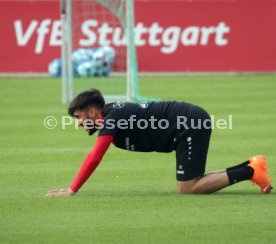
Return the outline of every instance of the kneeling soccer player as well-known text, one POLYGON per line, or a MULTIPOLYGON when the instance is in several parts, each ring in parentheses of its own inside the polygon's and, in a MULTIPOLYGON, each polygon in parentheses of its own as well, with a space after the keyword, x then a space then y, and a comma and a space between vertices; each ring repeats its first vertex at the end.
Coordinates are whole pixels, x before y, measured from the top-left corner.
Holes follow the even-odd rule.
POLYGON ((157 151, 158 152, 169 152, 176 151, 176 169, 177 189, 178 193, 187 194, 212 193, 231 185, 246 180, 250 180, 258 185, 264 194, 270 193, 272 188, 271 184, 271 180, 267 172, 267 167, 265 157, 261 155, 249 158, 248 160, 238 165, 220 171, 212 172, 205 174, 205 169, 208 150, 211 133, 211 126, 195 126, 195 120, 197 124, 203 121, 211 123, 210 117, 206 111, 199 107, 188 103, 171 101, 167 102, 127 103, 115 103, 105 104, 105 101, 100 91, 96 89, 93 89, 83 92, 76 96, 71 103, 68 110, 69 114, 78 120, 78 124, 86 129, 89 135, 94 134, 98 129, 99 133, 96 143, 92 151, 88 154, 71 186, 65 189, 52 190, 48 192, 47 196, 67 196, 75 194, 90 176, 99 164, 110 145, 112 143, 119 148, 132 151, 147 152, 157 151))

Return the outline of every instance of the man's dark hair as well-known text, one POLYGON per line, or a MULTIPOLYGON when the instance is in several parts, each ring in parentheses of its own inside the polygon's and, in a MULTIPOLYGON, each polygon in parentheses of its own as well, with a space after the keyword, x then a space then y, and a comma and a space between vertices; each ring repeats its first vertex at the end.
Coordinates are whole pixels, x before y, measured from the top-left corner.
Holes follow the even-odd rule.
POLYGON ((105 101, 100 91, 97 89, 92 88, 92 89, 84 91, 77 95, 71 102, 68 109, 68 112, 70 116, 74 116, 74 112, 77 110, 81 110, 81 111, 91 107, 94 107, 100 110, 102 110, 105 104, 105 101))

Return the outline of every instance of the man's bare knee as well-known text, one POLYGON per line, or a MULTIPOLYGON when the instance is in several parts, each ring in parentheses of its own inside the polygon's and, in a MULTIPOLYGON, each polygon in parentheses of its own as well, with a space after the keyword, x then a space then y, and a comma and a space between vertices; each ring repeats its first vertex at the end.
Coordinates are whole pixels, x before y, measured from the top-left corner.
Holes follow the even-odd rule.
POLYGON ((184 189, 178 188, 177 191, 178 194, 193 194, 193 192, 189 189, 184 189))
POLYGON ((194 187, 194 185, 196 181, 196 179, 188 181, 177 181, 177 192, 180 194, 196 194, 200 193, 199 191, 198 193, 194 187))
POLYGON ((188 188, 184 189, 180 188, 177 189, 178 194, 199 194, 203 193, 199 190, 193 187, 192 188, 188 188))

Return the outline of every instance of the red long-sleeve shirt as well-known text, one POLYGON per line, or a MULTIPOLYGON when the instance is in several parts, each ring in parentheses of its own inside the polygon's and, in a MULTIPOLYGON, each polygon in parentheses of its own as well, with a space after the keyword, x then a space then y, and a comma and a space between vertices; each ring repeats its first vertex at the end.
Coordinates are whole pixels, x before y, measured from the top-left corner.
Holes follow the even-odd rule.
POLYGON ((105 153, 109 147, 113 140, 113 136, 108 135, 98 136, 95 146, 87 156, 84 161, 76 177, 70 187, 70 189, 76 192, 80 189, 80 187, 84 184, 91 174, 92 174, 99 164, 105 153))

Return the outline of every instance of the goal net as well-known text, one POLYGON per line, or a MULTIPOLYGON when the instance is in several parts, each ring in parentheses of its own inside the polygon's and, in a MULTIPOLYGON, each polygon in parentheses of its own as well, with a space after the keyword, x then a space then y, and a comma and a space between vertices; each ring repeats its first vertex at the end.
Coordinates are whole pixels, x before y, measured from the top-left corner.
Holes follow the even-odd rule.
POLYGON ((74 92, 74 84, 80 79, 86 79, 89 87, 94 87, 100 89, 108 102, 119 101, 140 101, 153 100, 148 98, 144 98, 139 95, 139 85, 137 71, 136 50, 134 40, 134 11, 133 0, 61 0, 61 7, 62 31, 63 35, 62 42, 62 99, 63 103, 67 103, 73 98, 74 92), (81 54, 87 51, 92 53, 94 65, 97 59, 107 59, 113 59, 109 62, 103 63, 103 66, 97 68, 89 66, 89 63, 77 67, 78 60, 87 58, 81 54), (87 78, 77 78, 76 72, 84 76, 90 76, 87 78), (108 77, 111 71, 112 77, 108 77), (106 50, 110 52, 106 55, 106 50), (120 74, 115 76, 114 74, 120 74))

